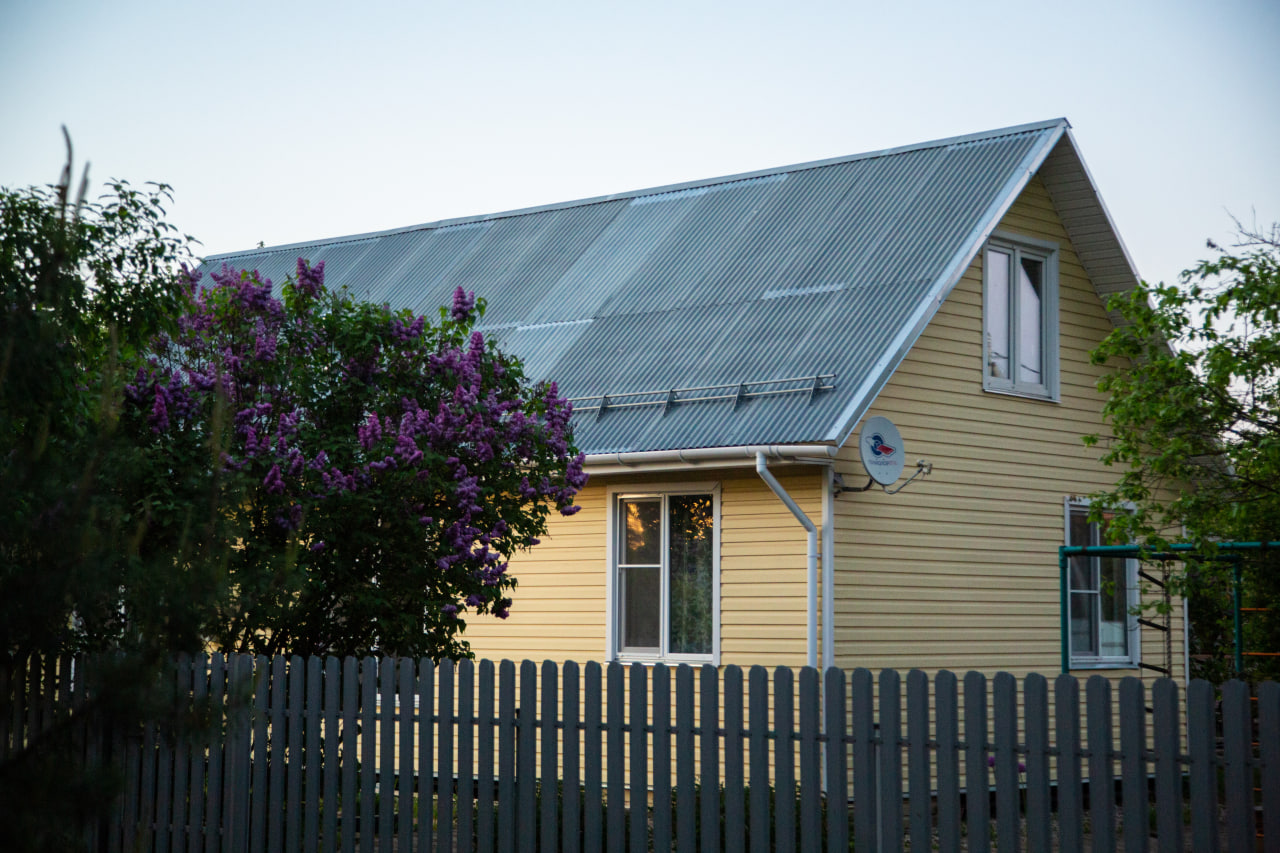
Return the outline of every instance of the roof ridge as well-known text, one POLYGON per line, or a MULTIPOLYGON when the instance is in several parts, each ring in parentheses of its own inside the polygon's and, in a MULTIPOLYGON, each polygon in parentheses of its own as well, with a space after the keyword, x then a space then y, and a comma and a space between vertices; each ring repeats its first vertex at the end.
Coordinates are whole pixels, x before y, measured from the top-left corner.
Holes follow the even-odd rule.
POLYGON ((517 217, 550 211, 623 201, 756 179, 931 149, 1039 131, 1058 126, 1071 127, 1065 117, 1052 119, 848 155, 678 183, 505 211, 446 219, 372 232, 367 232, 210 255, 202 259, 204 263, 312 247, 338 245, 401 234, 517 217))

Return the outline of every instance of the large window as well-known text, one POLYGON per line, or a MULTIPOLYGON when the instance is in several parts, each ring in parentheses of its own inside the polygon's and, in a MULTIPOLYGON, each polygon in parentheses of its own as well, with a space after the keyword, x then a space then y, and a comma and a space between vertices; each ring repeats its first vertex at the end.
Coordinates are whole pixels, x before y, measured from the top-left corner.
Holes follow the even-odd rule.
POLYGON ((617 492, 612 496, 612 621, 612 655, 629 659, 714 661, 718 638, 718 489, 704 488, 691 491, 617 492))
POLYGON ((1057 252, 1052 243, 998 235, 989 242, 984 252, 984 385, 987 390, 1048 399, 1058 399, 1057 252))
MULTIPOLYGON (((1136 560, 1120 557, 1073 556, 1068 567, 1071 666, 1135 666, 1139 658, 1139 638, 1134 608, 1138 603, 1136 577, 1136 560)), ((1089 522, 1089 505, 1071 501, 1067 508, 1067 546, 1106 545, 1106 522, 1089 522)))

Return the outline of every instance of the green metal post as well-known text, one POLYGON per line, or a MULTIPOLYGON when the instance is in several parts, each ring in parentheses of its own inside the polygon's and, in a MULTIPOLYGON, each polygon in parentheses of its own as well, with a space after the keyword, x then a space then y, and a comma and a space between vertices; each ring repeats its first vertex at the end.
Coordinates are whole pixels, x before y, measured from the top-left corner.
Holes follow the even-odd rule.
POLYGON ((1241 562, 1237 561, 1233 563, 1233 601, 1234 665, 1235 673, 1238 677, 1243 672, 1242 603, 1241 598, 1242 576, 1241 562))
POLYGON ((1069 588, 1068 559, 1065 546, 1059 548, 1060 600, 1060 625, 1061 669, 1063 674, 1067 674, 1069 670, 1070 657, 1069 638, 1069 588))

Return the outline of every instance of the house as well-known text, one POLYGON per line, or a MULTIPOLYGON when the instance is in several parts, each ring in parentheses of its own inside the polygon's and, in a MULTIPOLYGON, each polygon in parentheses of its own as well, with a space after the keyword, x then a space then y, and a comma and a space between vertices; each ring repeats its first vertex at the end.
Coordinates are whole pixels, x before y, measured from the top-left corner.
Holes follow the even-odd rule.
POLYGON ((554 379, 575 404, 575 435, 592 475, 575 517, 553 519, 550 537, 511 565, 520 582, 510 620, 472 619, 465 634, 478 657, 643 661, 1056 672, 1066 642, 1073 672, 1125 676, 1155 665, 1186 677, 1181 606, 1175 607, 1164 632, 1139 624, 1131 609, 1142 593, 1132 561, 1076 559, 1067 595, 1060 589, 1057 548, 1098 541, 1079 497, 1115 481, 1080 436, 1105 429, 1090 351, 1113 326, 1104 301, 1139 280, 1064 120, 1060 119, 852 156, 506 213, 210 257, 283 282, 299 256, 326 263, 329 284, 361 297, 429 313, 460 286, 489 300, 482 328, 523 359, 532 379, 554 379), (858 444, 873 439, 879 454, 929 461, 932 473, 896 493, 867 482, 858 444), (863 428, 873 416, 891 419, 901 438, 863 428))

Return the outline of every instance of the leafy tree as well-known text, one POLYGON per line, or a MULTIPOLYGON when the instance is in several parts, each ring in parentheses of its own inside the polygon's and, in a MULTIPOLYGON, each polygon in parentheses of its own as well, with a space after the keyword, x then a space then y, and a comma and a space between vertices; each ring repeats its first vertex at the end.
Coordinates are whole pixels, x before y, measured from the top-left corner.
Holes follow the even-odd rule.
MULTIPOLYGON (((168 189, 161 184, 142 191, 114 181, 99 202, 84 202, 86 179, 77 200, 70 199, 71 158, 57 187, 0 191, 0 669, 21 672, 23 661, 79 653, 74 683, 88 699, 73 716, 58 715, 50 727, 9 744, 0 766, 0 836, 9 850, 84 848, 83 830, 108 808, 117 789, 119 765, 103 739, 90 760, 84 744, 109 728, 124 733, 144 719, 174 718, 178 707, 153 690, 161 661, 169 649, 200 647, 185 617, 211 603, 198 589, 182 589, 172 554, 150 550, 147 526, 135 513, 136 502, 121 490, 119 476, 139 462, 139 450, 120 429, 125 365, 139 357, 155 334, 173 325, 187 297, 173 270, 187 257, 186 239, 163 220, 168 189), (113 653, 89 667, 83 655, 108 649, 113 653)), ((11 689, 22 687, 9 679, 0 693, 0 716, 14 720, 11 689)), ((188 507, 193 516, 206 517, 212 504, 203 500, 188 507)), ((193 552, 201 529, 189 533, 193 552)))
MULTIPOLYGON (((571 500, 586 480, 569 431, 570 407, 551 384, 530 389, 518 363, 473 328, 485 305, 460 289, 435 326, 419 316, 357 301, 324 288, 324 266, 299 259, 296 279, 285 284, 281 301, 255 272, 222 269, 197 296, 174 336, 157 338, 152 357, 127 386, 124 421, 148 458, 141 477, 156 485, 151 507, 165 513, 170 499, 165 471, 199 471, 209 486, 221 490, 235 524, 236 546, 225 551, 228 594, 207 633, 226 652, 430 655, 437 658, 467 655, 463 631, 466 613, 506 617, 515 580, 506 570, 511 555, 538 542, 552 504, 567 516, 577 510, 571 500)), ((185 518, 170 518, 169 530, 185 530, 185 518)))
MULTIPOLYGON (((1280 540, 1280 225, 1267 234, 1241 231, 1243 241, 1229 250, 1209 243, 1216 255, 1184 273, 1180 286, 1144 285, 1110 303, 1125 319, 1092 354, 1095 363, 1113 362, 1124 366, 1102 378, 1099 388, 1111 396, 1103 409, 1112 429, 1108 437, 1086 436, 1086 443, 1102 445, 1104 462, 1124 470, 1115 488, 1096 496, 1095 512, 1132 509, 1114 514, 1110 530, 1114 541, 1133 541, 1157 550, 1174 541, 1190 541, 1197 546, 1196 556, 1171 577, 1174 593, 1192 596, 1192 609, 1200 613, 1197 635, 1204 640, 1224 633, 1208 614, 1229 615, 1221 563, 1214 562, 1217 542, 1280 540)), ((1246 566, 1251 603, 1263 607, 1276 600, 1276 560, 1263 554, 1246 566)), ((1280 631, 1267 627, 1276 621, 1270 616, 1256 621, 1251 640, 1280 652, 1280 631)))
POLYGON ((187 297, 173 273, 186 254, 186 242, 163 218, 167 186, 141 192, 122 182, 113 183, 101 203, 69 203, 66 177, 53 189, 0 190, 0 645, 11 654, 76 652, 144 642, 155 648, 193 645, 182 624, 152 611, 153 622, 137 613, 127 633, 120 622, 122 602, 168 600, 172 558, 165 554, 162 566, 148 565, 147 530, 120 490, 116 477, 136 464, 138 450, 119 430, 123 365, 138 357, 155 334, 172 325, 187 297))

